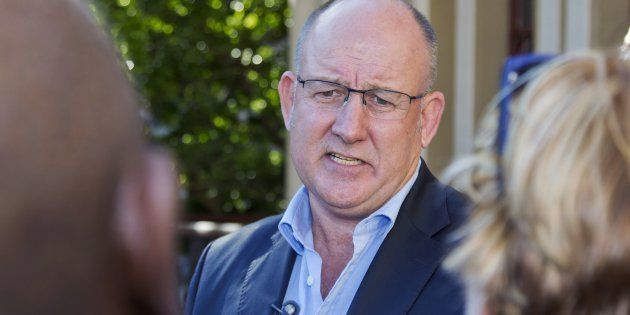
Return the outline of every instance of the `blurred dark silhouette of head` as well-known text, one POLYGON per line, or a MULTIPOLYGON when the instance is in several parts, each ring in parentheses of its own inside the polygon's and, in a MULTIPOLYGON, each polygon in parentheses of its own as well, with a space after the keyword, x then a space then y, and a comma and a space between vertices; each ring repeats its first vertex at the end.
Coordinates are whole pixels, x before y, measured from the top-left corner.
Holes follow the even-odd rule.
POLYGON ((170 314, 176 311, 172 242, 175 201, 173 167, 168 154, 149 147, 143 138, 136 95, 127 80, 106 35, 94 23, 87 7, 80 0, 2 0, 0 4, 0 251, 0 314, 170 314))

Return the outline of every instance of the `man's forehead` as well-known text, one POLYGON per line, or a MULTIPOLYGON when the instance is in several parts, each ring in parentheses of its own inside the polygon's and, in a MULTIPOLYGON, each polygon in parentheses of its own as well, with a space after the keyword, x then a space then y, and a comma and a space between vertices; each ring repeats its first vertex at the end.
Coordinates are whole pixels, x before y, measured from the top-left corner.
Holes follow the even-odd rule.
POLYGON ((357 38, 344 40, 340 38, 328 41, 324 38, 317 38, 306 45, 303 54, 301 71, 303 75, 324 75, 337 78, 336 82, 351 86, 362 84, 357 88, 381 88, 398 89, 402 88, 396 81, 410 82, 420 84, 427 67, 422 64, 422 59, 410 46, 398 45, 390 46, 385 42, 369 38, 365 39, 357 38))
POLYGON ((386 63, 382 60, 377 60, 355 56, 345 53, 340 49, 338 54, 313 54, 305 58, 305 62, 302 75, 335 82, 351 87, 363 89, 381 88, 390 89, 396 89, 401 87, 392 85, 399 73, 396 69, 401 64, 390 63, 386 63))
POLYGON ((349 76, 350 72, 370 79, 361 88, 373 88, 377 87, 394 89, 399 88, 398 84, 386 85, 397 78, 404 77, 406 82, 421 80, 422 76, 427 70, 429 62, 420 51, 426 50, 426 45, 421 31, 409 10, 395 1, 375 1, 369 5, 365 2, 348 0, 335 5, 319 17, 305 43, 302 58, 302 72, 317 70, 322 75, 339 76, 337 82, 344 84, 366 81, 349 76))
MULTIPOLYGON (((410 14, 406 5, 400 0, 338 0, 324 12, 320 16, 318 19, 320 21, 330 19, 344 18, 348 16, 359 17, 365 17, 370 15, 375 16, 388 17, 394 17, 394 20, 400 20, 400 17, 404 15, 410 14)), ((372 20, 367 22, 372 23, 377 21, 372 20)), ((356 20, 352 22, 358 22, 361 20, 356 20)))

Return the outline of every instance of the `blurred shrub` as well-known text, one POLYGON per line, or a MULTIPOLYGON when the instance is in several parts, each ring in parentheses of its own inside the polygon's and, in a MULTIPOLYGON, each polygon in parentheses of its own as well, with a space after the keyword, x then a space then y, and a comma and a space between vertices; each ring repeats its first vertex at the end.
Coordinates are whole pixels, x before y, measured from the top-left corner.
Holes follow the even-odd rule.
POLYGON ((261 215, 274 213, 283 208, 284 130, 276 91, 279 77, 287 66, 287 25, 292 22, 286 0, 92 0, 97 17, 107 25, 134 82, 146 99, 154 120, 148 131, 154 139, 172 149, 179 159, 180 173, 179 177, 188 214, 218 215, 247 213, 261 215))

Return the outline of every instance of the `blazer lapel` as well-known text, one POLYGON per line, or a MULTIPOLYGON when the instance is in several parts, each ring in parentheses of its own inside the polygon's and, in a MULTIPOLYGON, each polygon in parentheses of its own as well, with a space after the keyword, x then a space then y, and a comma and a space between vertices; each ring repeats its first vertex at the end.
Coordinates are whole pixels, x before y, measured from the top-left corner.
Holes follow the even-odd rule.
POLYGON ((271 238, 272 242, 272 246, 269 251, 260 257, 252 261, 248 269, 240 290, 240 297, 238 303, 238 314, 273 314, 272 304, 280 307, 282 303, 294 263, 296 255, 290 246, 284 239, 278 231, 271 238))
POLYGON ((446 251, 445 246, 440 242, 430 237, 449 224, 449 218, 445 206, 445 193, 443 187, 428 170, 423 160, 419 175, 402 205, 397 220, 381 246, 367 272, 351 304, 348 314, 404 314, 409 310, 429 279, 441 262, 446 251))

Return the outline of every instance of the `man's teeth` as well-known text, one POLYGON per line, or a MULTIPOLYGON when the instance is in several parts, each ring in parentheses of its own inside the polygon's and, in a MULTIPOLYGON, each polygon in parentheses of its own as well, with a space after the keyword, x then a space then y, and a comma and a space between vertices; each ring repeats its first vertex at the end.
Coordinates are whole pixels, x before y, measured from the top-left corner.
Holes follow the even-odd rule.
POLYGON ((344 165, 358 165, 363 163, 364 162, 360 160, 333 153, 328 154, 334 162, 344 165))

